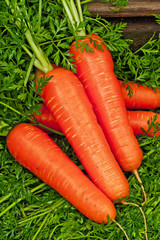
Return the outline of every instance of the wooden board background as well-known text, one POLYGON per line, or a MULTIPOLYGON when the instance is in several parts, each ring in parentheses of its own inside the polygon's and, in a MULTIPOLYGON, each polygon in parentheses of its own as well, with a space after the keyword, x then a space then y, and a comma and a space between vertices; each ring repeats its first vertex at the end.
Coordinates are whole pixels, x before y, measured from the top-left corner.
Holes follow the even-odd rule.
POLYGON ((98 12, 100 14, 99 15, 114 23, 119 22, 127 22, 127 26, 124 33, 124 38, 128 38, 133 40, 133 47, 135 50, 137 49, 147 42, 152 36, 155 32, 155 38, 160 32, 160 25, 157 24, 154 17, 153 18, 153 14, 160 14, 160 0, 128 0, 128 3, 126 7, 122 9, 118 12, 114 12, 110 10, 110 5, 106 3, 102 3, 101 0, 95 0, 89 3, 88 4, 88 9, 90 12, 92 16, 96 16, 98 12))

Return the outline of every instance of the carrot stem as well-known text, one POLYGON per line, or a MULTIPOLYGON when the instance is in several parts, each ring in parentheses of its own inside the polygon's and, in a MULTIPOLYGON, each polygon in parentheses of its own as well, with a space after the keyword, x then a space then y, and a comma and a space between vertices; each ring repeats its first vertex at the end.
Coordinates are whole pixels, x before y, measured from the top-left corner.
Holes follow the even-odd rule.
POLYGON ((142 182, 141 178, 139 176, 137 169, 136 169, 134 170, 133 171, 133 172, 137 179, 140 184, 144 197, 144 201, 141 205, 143 206, 147 201, 147 196, 142 182))
POLYGON ((24 85, 26 88, 28 80, 31 72, 34 65, 35 58, 35 54, 33 54, 28 68, 26 76, 24 81, 24 85))
POLYGON ((50 214, 50 211, 45 217, 43 221, 38 229, 32 239, 32 240, 36 240, 37 237, 43 227, 46 223, 50 214))
MULTIPOLYGON (((38 121, 33 120, 31 121, 35 121, 33 122, 35 123, 39 126, 46 129, 46 130, 51 131, 51 132, 59 135, 64 136, 64 134, 63 133, 50 128, 42 124, 37 122, 38 121)), ((13 111, 19 115, 23 116, 23 114, 14 108, 13 108, 7 104, 4 103, 0 101, 0 104, 8 108, 13 111)), ((27 118, 30 122, 31 118, 30 120, 30 117, 27 117, 27 118)))
POLYGON ((42 11, 42 0, 39 0, 39 15, 38 26, 39 32, 40 30, 41 25, 42 11))
POLYGON ((5 196, 0 199, 0 204, 7 200, 9 198, 11 198, 9 197, 13 194, 10 193, 9 194, 5 196))
MULTIPOLYGON (((24 20, 22 21, 22 20, 18 18, 16 22, 17 27, 20 28, 22 23, 23 22, 25 28, 25 32, 24 34, 33 52, 41 64, 41 66, 43 69, 44 73, 46 73, 51 70, 53 69, 53 68, 47 57, 45 55, 42 50, 39 46, 39 45, 34 42, 32 35, 28 27, 29 26, 30 26, 29 22, 25 23, 27 22, 24 20)), ((6 3, 8 7, 11 7, 10 2, 7 0, 5 0, 6 3)), ((11 11, 14 15, 14 10, 15 9, 11 8, 11 11)), ((27 16, 27 11, 25 11, 25 15, 27 16)), ((16 6, 17 10, 19 10, 18 6, 16 6)))
POLYGON ((45 210, 44 212, 40 212, 40 213, 33 216, 29 217, 25 219, 22 219, 20 222, 19 220, 19 225, 22 225, 27 223, 27 222, 43 216, 49 213, 55 209, 59 207, 65 203, 67 201, 63 198, 61 199, 54 204, 50 207, 45 210))
MULTIPOLYGON (((62 3, 64 8, 66 12, 70 22, 74 30, 75 30, 75 25, 77 24, 79 25, 83 20, 83 16, 81 6, 81 4, 79 0, 76 1, 77 5, 77 9, 73 0, 68 1, 66 0, 62 0, 62 3), (78 12, 77 10, 78 8, 78 12)), ((75 34, 78 36, 84 36, 86 35, 85 30, 84 28, 81 28, 80 31, 76 32, 75 34)))
POLYGON ((83 15, 81 6, 81 2, 78 0, 76 0, 76 3, 79 15, 80 21, 83 22, 84 18, 83 20, 83 15))
POLYGON ((129 202, 122 201, 122 204, 126 205, 130 205, 138 207, 142 214, 144 220, 145 234, 146 240, 148 240, 147 231, 147 225, 146 218, 144 212, 140 206, 138 204, 129 202))

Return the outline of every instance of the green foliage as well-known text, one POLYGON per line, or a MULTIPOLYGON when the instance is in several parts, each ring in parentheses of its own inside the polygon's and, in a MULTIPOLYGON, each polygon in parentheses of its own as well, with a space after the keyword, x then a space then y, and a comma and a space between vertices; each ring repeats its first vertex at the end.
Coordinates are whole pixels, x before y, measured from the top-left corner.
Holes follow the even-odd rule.
MULTIPOLYGON (((108 225, 98 224, 91 221, 82 215, 56 192, 27 170, 20 166, 10 154, 7 149, 6 142, 6 135, 11 128, 21 122, 27 121, 34 111, 39 112, 39 104, 42 100, 39 94, 49 79, 43 77, 40 80, 38 91, 33 83, 35 67, 28 71, 31 60, 24 50, 22 46, 28 47, 24 34, 24 27, 18 28, 16 25, 17 16, 22 19, 22 13, 29 26, 36 43, 40 45, 50 61, 67 68, 74 70, 74 66, 69 59, 70 55, 69 50, 71 42, 75 39, 72 28, 68 26, 68 21, 63 12, 61 1, 47 0, 42 2, 42 8, 39 7, 40 0, 27 0, 24 8, 24 1, 11 0, 13 4, 18 3, 20 9, 13 18, 11 13, 4 1, 0 0, 1 9, 0 16, 0 127, 0 239, 7 240, 20 239, 24 240, 35 239, 43 240, 48 239, 63 240, 76 239, 120 240, 125 238, 123 233, 114 222, 110 222, 108 225), (25 85, 26 72, 30 72, 29 77, 26 85, 25 85)), ((126 23, 113 24, 100 17, 98 14, 96 18, 91 18, 85 5, 83 10, 84 14, 84 23, 76 26, 77 32, 80 27, 85 27, 87 34, 95 33, 100 35, 113 56, 115 68, 115 72, 118 78, 128 81, 135 81, 153 88, 159 87, 160 38, 152 38, 143 46, 134 53, 132 49, 132 41, 123 38, 123 33, 126 26, 126 23)), ((148 230, 148 239, 157 240, 160 234, 160 216, 159 212, 160 196, 160 182, 159 175, 160 163, 159 159, 160 153, 160 138, 150 138, 146 136, 137 137, 144 154, 143 161, 139 169, 139 174, 146 190, 148 199, 147 204, 142 207, 146 215, 148 230)), ((145 239, 144 234, 144 225, 142 216, 138 208, 131 206, 125 206, 120 204, 116 204, 117 214, 116 220, 120 223, 127 233, 130 239, 141 240, 145 239)), ((129 173, 125 173, 130 185, 130 196, 128 201, 140 204, 143 200, 141 189, 133 174, 129 173)), ((72 160, 84 171, 84 170, 73 150, 65 138, 57 135, 52 135, 53 139, 72 160)), ((154 127, 156 132, 159 128, 159 124, 155 124, 155 119, 153 119, 150 126, 154 127)), ((155 15, 158 23, 159 15, 155 15)), ((160 108, 155 111, 159 112, 160 108)), ((122 3, 126 1, 118 1, 122 3)))

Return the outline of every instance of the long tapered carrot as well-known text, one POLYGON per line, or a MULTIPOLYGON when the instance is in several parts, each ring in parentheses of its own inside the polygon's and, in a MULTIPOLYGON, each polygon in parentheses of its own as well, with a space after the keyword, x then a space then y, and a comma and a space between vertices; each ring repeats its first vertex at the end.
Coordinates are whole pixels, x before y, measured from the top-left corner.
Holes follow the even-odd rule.
MULTIPOLYGON (((126 171, 132 171, 137 178, 138 175, 137 170, 141 164, 143 156, 142 151, 130 125, 128 119, 125 105, 123 100, 119 83, 114 72, 114 64, 110 52, 104 45, 100 36, 94 34, 90 35, 85 35, 84 27, 76 34, 81 37, 81 38, 71 44, 70 51, 73 57, 73 62, 76 66, 77 75, 81 82, 92 104, 98 120, 105 134, 113 153, 122 169, 126 171), (85 47, 82 52, 82 46, 89 46, 85 47), (92 48, 92 52, 88 50, 92 48)), ((83 16, 80 4, 80 1, 76 1, 77 7, 74 5, 74 1, 69 1, 61 0, 74 30, 75 23, 78 24, 83 20, 83 16)), ((144 191, 144 187, 142 187, 145 198, 144 204, 146 201, 146 195, 144 191)))
POLYGON ((138 135, 146 135, 153 137, 155 135, 157 138, 160 134, 160 129, 155 129, 157 130, 156 133, 154 127, 153 129, 152 120, 155 124, 158 123, 160 124, 160 114, 152 112, 146 111, 127 111, 128 117, 131 125, 135 134, 138 135), (142 130, 143 128, 145 131, 145 132, 142 130))
POLYGON ((42 96, 46 105, 52 114, 68 140, 72 146, 79 159, 94 183, 113 201, 119 198, 127 197, 129 193, 129 188, 128 183, 124 175, 116 161, 107 142, 103 132, 98 122, 95 114, 82 85, 74 73, 61 67, 47 73, 46 77, 53 76, 44 89, 42 96))
POLYGON ((154 109, 159 107, 160 105, 160 93, 158 89, 152 89, 148 87, 146 87, 137 83, 135 83, 127 82, 127 84, 123 84, 123 83, 124 82, 119 80, 120 85, 123 98, 127 109, 154 109), (131 97, 130 95, 129 97, 128 86, 130 87, 132 92, 131 97))
POLYGON ((116 211, 114 206, 110 199, 98 189, 76 165, 73 161, 71 161, 68 157, 48 135, 41 130, 29 124, 24 123, 18 125, 12 129, 7 138, 7 145, 10 152, 17 161, 23 166, 29 170, 46 183, 52 187, 57 191, 65 198, 84 215, 94 221, 100 223, 104 222, 107 223, 108 221, 108 217, 113 220, 116 215, 116 211))
POLYGON ((122 168, 126 171, 132 171, 136 169, 140 166, 142 159, 142 152, 136 139, 134 135, 131 127, 128 120, 125 105, 121 93, 120 87, 117 79, 114 73, 113 68, 113 61, 109 50, 105 48, 100 37, 96 35, 92 35, 93 40, 96 40, 103 47, 103 51, 94 48, 93 43, 90 42, 90 36, 86 36, 83 40, 78 40, 86 43, 93 49, 94 49, 94 53, 82 52, 80 48, 76 49, 74 41, 71 46, 70 51, 74 57, 77 71, 77 75, 82 83, 89 98, 92 104, 99 122, 107 138, 113 152, 122 168))

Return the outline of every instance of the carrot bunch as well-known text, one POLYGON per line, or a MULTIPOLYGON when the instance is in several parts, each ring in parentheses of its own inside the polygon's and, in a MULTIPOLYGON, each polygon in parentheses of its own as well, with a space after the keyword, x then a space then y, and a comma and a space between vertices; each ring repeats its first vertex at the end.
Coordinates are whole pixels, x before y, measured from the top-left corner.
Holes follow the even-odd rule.
MULTIPOLYGON (((87 217, 99 223, 106 223, 110 220, 114 220, 116 213, 113 202, 119 200, 126 199, 129 194, 129 184, 123 172, 117 162, 104 135, 103 131, 98 122, 91 103, 81 83, 76 75, 67 69, 54 67, 49 61, 45 54, 40 47, 34 40, 34 36, 30 31, 22 15, 17 23, 17 27, 22 27, 21 24, 23 24, 25 29, 24 32, 31 50, 24 48, 31 57, 35 56, 34 63, 35 67, 44 72, 45 76, 48 80, 45 87, 42 90, 41 95, 46 106, 55 119, 58 125, 68 140, 85 169, 90 178, 84 177, 84 173, 79 170, 78 166, 74 165, 45 133, 41 130, 27 124, 17 125, 9 134, 7 140, 7 145, 10 152, 17 160, 21 164, 59 192, 63 196, 81 212, 87 217)), ((14 13, 15 9, 19 11, 18 7, 9 5, 9 9, 14 13)))
MULTIPOLYGON (((143 155, 136 137, 135 138, 136 129, 135 124, 131 120, 132 117, 130 112, 125 109, 127 107, 124 94, 122 95, 124 85, 118 82, 117 78, 114 72, 114 65, 111 54, 104 44, 100 36, 96 35, 86 35, 84 27, 77 34, 81 37, 78 41, 78 46, 76 41, 71 44, 70 52, 73 56, 77 72, 76 75, 69 70, 51 64, 41 48, 34 42, 34 38, 25 23, 25 36, 33 53, 29 52, 30 56, 35 56, 34 64, 37 69, 36 80, 36 84, 38 88, 38 79, 43 75, 49 79, 41 94, 44 104, 40 115, 34 114, 34 118, 45 125, 58 131, 63 133, 71 145, 87 173, 89 178, 85 176, 82 172, 43 131, 29 124, 22 124, 17 126, 12 130, 7 139, 7 145, 10 152, 17 160, 21 164, 32 172, 57 191, 79 210, 83 214, 90 219, 99 223, 108 223, 108 221, 116 219, 116 211, 113 202, 119 202, 127 204, 126 200, 129 195, 129 184, 122 170, 134 172, 139 182, 142 183, 137 170, 141 164, 143 155), (86 44, 94 52, 81 51, 81 45, 86 44)), ((68 1, 62 0, 64 7, 68 13, 73 5, 73 1, 68 1)), ((79 0, 77 0, 79 17, 79 21, 83 20, 82 13, 79 0)), ((71 23, 76 16, 71 13, 69 16, 71 23)), ((146 195, 143 187, 145 199, 143 205, 146 201, 146 195)))

